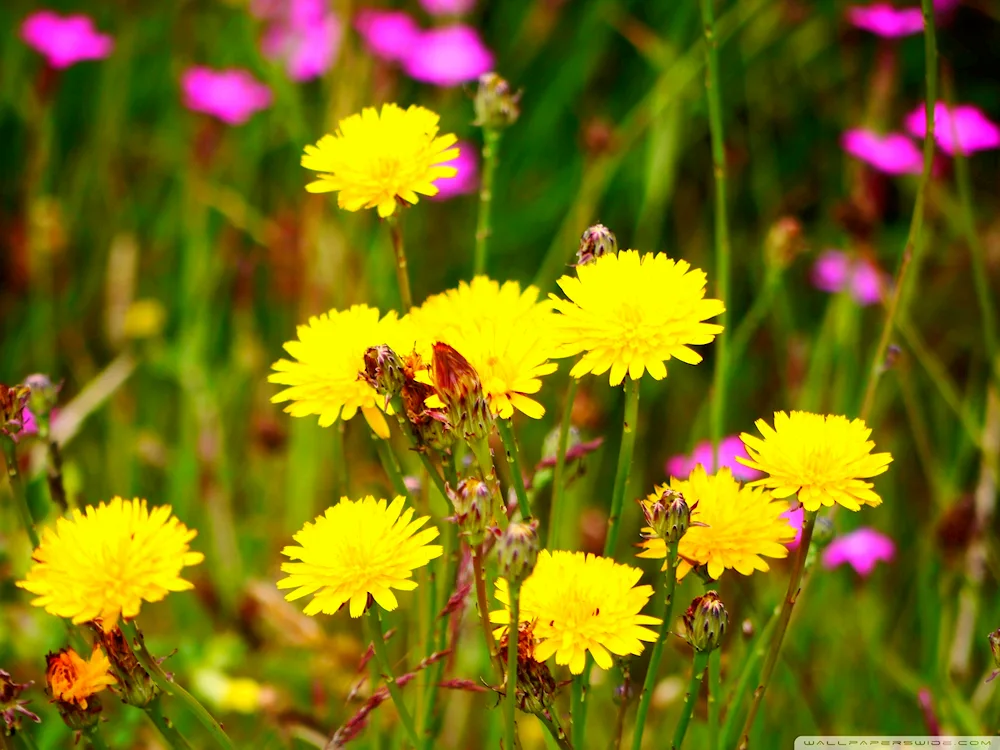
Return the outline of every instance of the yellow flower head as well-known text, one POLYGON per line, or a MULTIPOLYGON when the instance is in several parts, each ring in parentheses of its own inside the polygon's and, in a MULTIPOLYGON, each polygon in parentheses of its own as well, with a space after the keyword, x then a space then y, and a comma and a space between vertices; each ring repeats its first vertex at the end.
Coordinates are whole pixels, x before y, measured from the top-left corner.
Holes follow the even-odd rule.
POLYGON ((183 567, 203 562, 203 554, 189 550, 189 543, 197 534, 171 515, 171 506, 158 506, 149 511, 145 499, 125 500, 116 496, 109 503, 72 512, 72 518, 59 518, 54 528, 44 528, 41 543, 32 556, 34 563, 18 586, 37 595, 32 603, 59 617, 70 618, 76 624, 99 620, 104 632, 112 631, 121 616, 130 620, 139 614, 142 601, 160 601, 170 592, 190 589, 194 586, 180 577, 183 567))
POLYGON ((872 490, 873 484, 862 480, 884 473, 892 459, 890 452, 871 454, 875 442, 868 440, 871 431, 861 419, 848 420, 845 416, 825 415, 794 411, 790 414, 775 412, 773 429, 762 418, 755 423, 763 438, 743 433, 741 437, 747 449, 750 459, 736 458, 745 465, 770 475, 750 484, 769 488, 773 497, 782 498, 796 495, 806 511, 816 511, 821 506, 832 506, 835 502, 855 512, 863 505, 878 506, 882 499, 872 490))
POLYGON ((374 430, 382 437, 388 437, 388 427, 380 410, 384 404, 372 386, 358 376, 364 368, 364 354, 369 347, 386 344, 400 352, 410 351, 413 345, 408 326, 392 310, 380 319, 378 309, 356 304, 346 311, 335 310, 310 318, 308 324, 297 326, 298 340, 285 342, 284 348, 295 360, 281 359, 273 365, 274 372, 268 378, 269 382, 290 386, 271 398, 274 403, 290 401, 285 411, 295 417, 318 415, 320 427, 328 427, 338 419, 350 420, 360 409, 374 430))
POLYGON ((555 317, 550 302, 538 302, 538 289, 530 286, 522 292, 518 282, 509 281, 502 285, 484 276, 477 276, 469 283, 461 282, 458 288, 430 297, 410 315, 413 327, 423 339, 423 347, 440 340, 458 350, 477 371, 491 411, 496 417, 509 418, 516 409, 537 420, 545 413, 542 405, 528 396, 541 389, 540 377, 554 372, 558 365, 547 361, 552 352, 549 332, 555 317))
POLYGON ((667 376, 665 362, 673 358, 689 364, 699 364, 703 357, 689 347, 710 343, 723 329, 721 325, 703 322, 724 312, 723 301, 705 298, 706 276, 702 270, 692 270, 686 260, 675 261, 662 254, 640 254, 634 250, 626 250, 602 256, 594 262, 578 266, 576 277, 564 276, 557 282, 569 300, 552 297, 556 309, 563 314, 555 326, 555 336, 559 344, 558 356, 584 355, 570 372, 577 379, 588 373, 600 375, 610 370, 611 386, 622 383, 626 374, 636 381, 647 371, 657 381, 667 376))
MULTIPOLYGON (((717 580, 728 567, 748 576, 755 570, 766 571, 770 568, 762 557, 783 558, 789 554, 784 544, 793 540, 797 532, 781 514, 788 510, 787 502, 774 502, 767 491, 740 485, 733 477, 730 468, 724 467, 716 474, 708 476, 704 467, 699 464, 687 480, 670 479, 669 488, 681 492, 692 511, 690 526, 680 540, 678 550, 681 559, 677 571, 678 580, 682 578, 696 565, 706 565, 710 576, 717 580)), ((645 550, 637 556, 647 558, 666 558, 666 546, 663 539, 650 535, 642 544, 645 550)), ((654 504, 668 485, 660 485, 643 501, 654 504)), ((650 527, 642 530, 647 535, 656 534, 650 527)))
MULTIPOLYGON (((617 563, 613 559, 577 552, 543 550, 539 555, 535 569, 521 587, 519 616, 521 622, 534 622, 535 656, 538 661, 544 661, 554 654, 557 664, 569 665, 572 674, 581 674, 588 650, 600 668, 609 670, 613 663, 611 655, 639 655, 643 649, 642 641, 656 641, 657 633, 644 625, 660 625, 661 619, 639 614, 654 592, 650 585, 635 586, 643 574, 640 569, 617 563)), ((507 580, 497 579, 497 597, 506 607, 490 614, 491 622, 502 625, 509 624, 509 600, 507 580)))
POLYGON ((314 594, 304 611, 308 616, 320 613, 332 614, 349 601, 351 617, 363 615, 371 596, 384 610, 394 610, 398 603, 391 589, 414 590, 418 584, 412 580, 413 571, 442 555, 442 546, 427 544, 438 536, 438 528, 432 527, 417 532, 427 522, 428 517, 413 519, 414 508, 403 510, 404 498, 398 495, 388 506, 386 500, 368 496, 357 502, 344 497, 312 523, 308 523, 293 537, 300 546, 286 546, 281 553, 297 562, 282 563, 281 570, 290 575, 277 583, 279 589, 295 589, 285 596, 290 601, 314 594))
POLYGON ((433 196, 439 192, 434 180, 456 176, 457 168, 444 165, 459 155, 458 148, 451 148, 457 139, 453 134, 438 136, 438 115, 422 107, 412 106, 405 110, 394 104, 383 104, 381 114, 373 107, 340 121, 336 134, 323 136, 315 146, 306 146, 301 166, 321 173, 318 180, 307 185, 306 190, 315 193, 338 191, 338 205, 348 211, 377 207, 379 217, 388 217, 394 213, 398 199, 410 204, 418 202, 418 194, 433 196))
POLYGON ((66 703, 74 703, 82 709, 87 709, 89 698, 102 691, 108 686, 117 684, 117 680, 110 672, 111 666, 109 660, 99 646, 95 646, 90 661, 84 660, 75 650, 68 648, 47 657, 46 681, 50 695, 54 700, 66 703))

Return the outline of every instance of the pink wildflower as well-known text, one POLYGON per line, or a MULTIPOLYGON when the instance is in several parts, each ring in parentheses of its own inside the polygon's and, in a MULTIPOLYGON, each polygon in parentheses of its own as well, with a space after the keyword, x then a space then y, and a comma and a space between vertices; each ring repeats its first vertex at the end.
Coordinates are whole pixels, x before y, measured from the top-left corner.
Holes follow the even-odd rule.
POLYGON ((817 288, 830 293, 837 293, 847 290, 859 304, 865 306, 877 303, 881 300, 888 285, 888 278, 872 262, 865 258, 853 259, 844 252, 832 249, 823 252, 817 259, 812 270, 812 282, 817 288))
POLYGON ((262 52, 270 59, 283 60, 289 77, 295 81, 307 81, 321 76, 332 66, 340 45, 343 29, 339 18, 328 8, 325 0, 289 0, 280 7, 256 5, 256 13, 271 21, 261 41, 262 52))
POLYGON ((421 5, 425 11, 432 15, 441 16, 457 16, 469 13, 475 7, 475 0, 420 0, 421 5))
POLYGON ((96 31, 92 19, 84 15, 61 16, 51 11, 44 10, 33 13, 26 18, 21 27, 21 38, 31 47, 46 57, 47 61, 53 68, 62 69, 84 60, 102 59, 110 55, 114 45, 111 37, 96 31))
POLYGON ((402 60, 404 70, 408 76, 416 80, 443 87, 453 86, 478 79, 480 75, 492 69, 494 62, 493 54, 487 49, 477 32, 471 27, 460 24, 432 29, 421 33, 419 38, 402 60))
POLYGON ((824 568, 831 569, 846 563, 850 564, 860 576, 867 576, 873 571, 878 561, 891 562, 895 554, 895 546, 892 540, 873 529, 865 527, 835 539, 829 545, 823 552, 822 561, 824 568))
POLYGON ((359 10, 355 20, 355 27, 361 36, 369 51, 377 57, 391 61, 400 61, 415 48, 421 35, 421 31, 415 20, 403 11, 382 11, 371 9, 359 10))
MULTIPOLYGON (((716 471, 712 441, 702 441, 696 445, 691 455, 678 455, 670 458, 667 462, 665 468, 668 475, 680 479, 686 479, 698 464, 705 467, 707 473, 711 474, 716 471)), ((761 476, 761 472, 747 467, 736 461, 736 457, 749 458, 744 445, 738 435, 733 435, 720 440, 718 453, 720 467, 730 467, 735 479, 742 481, 754 480, 761 476)))
POLYGON ((921 33, 923 29, 923 21, 922 12, 919 7, 911 7, 898 9, 886 2, 880 2, 867 6, 852 6, 847 11, 847 17, 850 23, 856 27, 886 38, 897 38, 921 33))
MULTIPOLYGON (((981 150, 1000 148, 1000 126, 990 121, 981 110, 971 105, 957 105, 949 109, 945 103, 939 101, 935 107, 934 118, 935 140, 944 152, 954 156, 956 149, 956 137, 964 155, 981 150)), ((905 118, 905 126, 910 133, 919 138, 924 138, 926 134, 926 107, 922 104, 905 118)))
POLYGON ((842 146, 847 153, 870 164, 880 171, 893 175, 921 173, 923 160, 921 152, 911 140, 901 133, 890 133, 883 136, 867 129, 853 129, 846 132, 842 138, 842 146))
POLYGON ((182 77, 182 86, 185 106, 193 111, 209 114, 231 125, 242 125, 256 112, 267 108, 272 103, 271 89, 257 81, 248 71, 237 69, 214 70, 204 67, 193 67, 185 71, 182 77))

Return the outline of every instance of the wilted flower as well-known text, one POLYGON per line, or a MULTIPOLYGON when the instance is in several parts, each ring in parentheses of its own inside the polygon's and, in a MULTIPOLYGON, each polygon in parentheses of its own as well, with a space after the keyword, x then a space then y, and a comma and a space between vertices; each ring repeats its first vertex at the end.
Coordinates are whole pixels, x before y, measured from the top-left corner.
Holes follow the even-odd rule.
POLYGON ((248 71, 236 69, 215 70, 197 65, 185 71, 181 81, 185 106, 190 110, 211 115, 230 125, 241 125, 247 122, 253 114, 269 107, 272 101, 272 95, 269 88, 255 79, 248 71))
POLYGON ((865 306, 881 302, 889 283, 888 277, 876 267, 874 263, 863 256, 854 258, 841 251, 831 249, 823 252, 817 259, 812 270, 812 280, 814 285, 821 290, 832 293, 847 291, 858 304, 865 306))
POLYGON ((723 603, 716 591, 708 591, 704 595, 694 598, 684 615, 685 633, 688 643, 697 651, 711 651, 719 648, 722 638, 728 629, 729 621, 729 616, 723 603))
POLYGON ((47 691, 55 702, 64 721, 71 729, 80 730, 96 725, 102 707, 97 694, 117 682, 110 672, 110 663, 100 648, 96 646, 89 661, 82 658, 71 647, 47 656, 47 668, 46 673, 47 691))
MULTIPOLYGON (((686 480, 697 465, 702 465, 708 474, 715 473, 715 452, 712 441, 701 441, 695 447, 691 455, 679 455, 671 457, 666 463, 665 469, 668 476, 686 480)), ((722 439, 719 443, 718 449, 719 467, 730 469, 734 478, 743 481, 748 481, 760 477, 761 473, 745 466, 736 461, 737 457, 748 457, 744 445, 737 434, 722 439)))
POLYGON ((436 395, 427 405, 434 407, 442 407, 452 428, 465 437, 471 439, 484 439, 489 435, 493 422, 479 375, 466 358, 453 347, 443 342, 435 342, 433 346, 432 371, 436 395))
MULTIPOLYGON (((549 709, 555 701, 556 683, 544 661, 537 661, 535 657, 535 638, 533 622, 520 622, 518 629, 516 684, 516 702, 520 711, 527 713, 539 714, 549 709)), ((509 625, 503 632, 498 644, 500 653, 506 654, 510 635, 509 625)))
POLYGON ((21 717, 25 717, 36 723, 40 723, 41 719, 25 707, 30 701, 19 700, 21 693, 33 683, 15 683, 8 672, 0 669, 0 718, 3 722, 3 726, 0 726, 0 733, 9 736, 20 728, 21 717))
POLYGON ((361 9, 355 17, 355 26, 369 50, 378 57, 392 61, 402 60, 416 45, 421 33, 420 27, 410 15, 401 11, 385 11, 373 9, 361 9))
POLYGON ((431 29, 421 33, 411 48, 401 60, 404 72, 413 79, 438 86, 449 87, 475 80, 493 67, 494 60, 493 55, 484 44, 476 30, 462 23, 449 26, 431 29))
POLYGON ((108 659, 110 672, 114 675, 118 684, 112 688, 125 704, 141 708, 146 707, 157 694, 158 690, 149 675, 139 663, 131 645, 120 628, 116 626, 107 631, 99 626, 95 626, 97 633, 108 659))
POLYGON ((867 576, 872 572, 879 561, 891 562, 895 554, 895 545, 890 538, 871 528, 860 528, 852 532, 834 539, 823 552, 822 561, 824 568, 831 569, 846 563, 851 565, 860 576, 867 576))
POLYGON ((44 10, 33 13, 26 18, 21 27, 21 38, 31 47, 43 55, 51 67, 58 69, 66 68, 80 61, 107 58, 113 49, 114 43, 110 36, 97 32, 91 18, 78 14, 63 17, 51 11, 44 10))
POLYGON ((919 7, 895 8, 887 2, 878 2, 868 6, 854 6, 847 9, 847 19, 855 26, 886 38, 896 38, 921 33, 923 29, 923 21, 922 12, 919 7))
POLYGON ((892 175, 921 173, 923 165, 923 157, 918 147, 906 136, 900 133, 892 133, 881 135, 873 131, 859 128, 847 131, 843 136, 841 142, 842 146, 847 153, 866 162, 882 172, 892 175))
MULTIPOLYGON (((990 121, 982 111, 971 105, 957 105, 950 108, 943 102, 937 102, 934 112, 934 136, 937 143, 947 154, 954 155, 960 146, 963 154, 968 155, 981 150, 1000 148, 1000 126, 990 121)), ((905 125, 908 131, 918 138, 924 138, 926 134, 926 105, 922 104, 905 118, 905 125)))

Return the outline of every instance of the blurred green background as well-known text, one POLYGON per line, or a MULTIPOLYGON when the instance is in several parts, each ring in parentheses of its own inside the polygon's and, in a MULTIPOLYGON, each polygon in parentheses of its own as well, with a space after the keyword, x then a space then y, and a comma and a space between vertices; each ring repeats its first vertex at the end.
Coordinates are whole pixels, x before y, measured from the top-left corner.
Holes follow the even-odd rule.
MULTIPOLYGON (((7 0, 0 11, 0 382, 12 384, 37 371, 63 381, 66 484, 79 504, 132 495, 172 505, 209 559, 189 573, 198 589, 144 608, 140 621, 170 670, 215 708, 240 748, 310 747, 309 732, 327 736, 362 705, 351 692, 362 647, 357 623, 345 616, 306 618, 275 589, 282 546, 298 528, 342 495, 391 492, 363 423, 321 430, 312 419, 293 420, 270 402, 269 367, 307 316, 362 301, 386 309, 399 306, 388 236, 373 212, 343 213, 328 196, 307 195, 299 155, 344 116, 384 101, 420 104, 441 113, 442 129, 479 144, 468 89, 420 85, 369 55, 349 23, 358 3, 334 2, 347 27, 337 64, 318 81, 294 84, 258 51, 260 25, 240 2, 52 2, 53 10, 88 13, 117 46, 110 58, 69 67, 43 98, 43 60, 17 37, 20 24, 36 3, 7 0), (273 88, 274 104, 242 126, 230 127, 181 106, 180 74, 194 64, 245 67, 273 88), (217 705, 219 680, 247 676, 265 687, 248 714, 217 705), (344 441, 349 472, 334 460, 336 441, 344 441)), ((950 161, 944 160, 929 189, 923 248, 893 341, 900 347, 869 420, 877 446, 896 458, 877 484, 883 506, 836 516, 838 533, 869 524, 897 542, 897 558, 863 581, 849 567, 815 574, 796 617, 758 728, 757 748, 785 748, 799 734, 871 732, 923 735, 928 727, 917 694, 925 687, 945 731, 994 734, 1000 726, 1000 701, 983 681, 992 668, 985 634, 1000 626, 995 506, 1000 404, 987 409, 988 365, 973 287, 969 236, 950 161)), ((919 36, 889 43, 847 26, 842 3, 819 0, 722 0, 718 12, 733 255, 727 327, 734 332, 756 306, 743 354, 732 365, 725 433, 751 430, 754 420, 791 407, 856 415, 886 311, 814 289, 809 280, 814 255, 830 246, 864 255, 892 274, 905 244, 917 178, 886 178, 848 158, 838 146, 841 132, 856 125, 893 130, 923 100, 923 45, 919 36), (784 216, 800 222, 801 240, 791 264, 769 282, 765 238, 784 216)), ((503 137, 496 183, 489 274, 555 291, 554 280, 570 267, 581 230, 599 220, 616 232, 620 246, 668 253, 712 273, 712 182, 700 17, 695 2, 583 0, 483 0, 470 18, 497 56, 497 70, 523 91, 521 119, 503 137)), ((36 684, 29 697, 45 722, 32 730, 40 748, 70 748, 71 736, 42 694, 45 652, 64 646, 65 629, 12 584, 26 569, 29 551, 4 487, 0 499, 0 667, 36 684)), ((675 364, 664 382, 644 381, 633 496, 664 480, 664 461, 707 437, 713 347, 698 368, 675 364)), ((606 437, 569 492, 574 511, 563 537, 581 549, 599 549, 616 460, 623 400, 601 377, 582 381, 573 420, 585 438, 606 437)), ((1000 8, 990 0, 963 4, 938 33, 944 90, 1000 119, 1000 8)), ((470 195, 408 209, 403 224, 417 301, 470 276, 477 198, 470 195)), ((748 579, 729 572, 720 586, 735 623, 723 655, 724 678, 732 681, 750 643, 739 624, 759 628, 783 594, 789 568, 785 560, 748 579)), ((499 715, 494 694, 446 691, 441 748, 499 747, 499 715)), ((994 294, 1000 284, 1000 151, 970 158, 972 204, 994 294)), ((660 748, 677 715, 690 660, 680 639, 668 653, 646 743, 660 748)), ((542 390, 546 419, 517 421, 525 462, 534 466, 564 407, 566 362, 542 390)), ((605 748, 612 735, 620 673, 596 673, 587 747, 605 748)), ((158 747, 142 715, 106 697, 106 738, 113 747, 158 747)), ((467 633, 448 677, 480 681, 489 668, 471 607, 463 620, 467 633)), ((423 653, 418 631, 403 632, 392 643, 399 659, 423 653)), ((49 512, 44 475, 35 472, 28 487, 37 516, 49 512)), ((520 720, 525 747, 543 747, 537 721, 520 720)), ((693 749, 706 737, 702 704, 687 742, 693 749)), ((174 719, 192 738, 208 739, 178 706, 174 719)), ((639 514, 630 507, 624 533, 638 540, 639 514)), ((417 593, 388 619, 403 625, 417 593)), ((633 682, 645 673, 645 655, 631 661, 633 682)), ((677 600, 684 604, 699 588, 686 580, 677 600)), ((404 7, 430 24, 415 2, 404 7)), ((26 469, 41 464, 26 450, 26 469)), ((391 721, 385 706, 374 723, 391 721)))

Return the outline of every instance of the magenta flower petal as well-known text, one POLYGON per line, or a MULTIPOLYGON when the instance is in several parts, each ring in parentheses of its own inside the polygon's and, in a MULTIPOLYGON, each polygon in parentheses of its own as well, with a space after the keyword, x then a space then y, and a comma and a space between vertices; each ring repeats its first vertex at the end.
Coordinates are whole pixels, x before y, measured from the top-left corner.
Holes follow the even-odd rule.
POLYGON ((286 0, 282 6, 272 1, 270 5, 259 4, 251 9, 259 16, 268 20, 269 25, 261 41, 262 52, 268 59, 283 60, 289 78, 295 81, 306 81, 319 77, 332 67, 341 43, 343 29, 339 18, 327 8, 326 0, 286 0))
POLYGON ((402 61, 405 73, 416 80, 444 87, 453 86, 475 80, 493 67, 494 56, 485 46, 477 32, 469 26, 457 24, 450 26, 432 29, 422 33, 416 43, 402 61))
POLYGON ((823 252, 817 259, 812 269, 812 281, 814 286, 823 291, 837 293, 847 290, 858 303, 865 306, 880 302, 888 285, 888 280, 885 274, 870 261, 865 258, 852 259, 848 254, 838 250, 831 249, 823 252))
POLYGON ((867 6, 855 6, 848 9, 847 14, 848 21, 856 27, 886 38, 896 38, 920 33, 923 28, 922 10, 918 7, 914 7, 898 9, 887 3, 880 2, 867 6))
POLYGON ((853 266, 851 270, 850 291, 855 300, 861 305, 865 306, 875 304, 881 301, 887 286, 886 276, 873 263, 861 257, 853 266))
POLYGON ((921 173, 922 168, 922 155, 919 149, 908 137, 901 133, 890 133, 882 136, 872 131, 863 129, 854 129, 846 132, 842 138, 842 146, 847 153, 870 164, 880 171, 893 175, 921 173))
POLYGON ((830 249, 820 254, 812 268, 812 281, 814 286, 823 291, 831 293, 838 293, 843 290, 850 277, 850 260, 845 252, 830 249))
POLYGON ((891 562, 895 554, 895 545, 890 538, 870 528, 861 528, 853 532, 834 539, 824 551, 822 557, 824 568, 831 569, 846 563, 851 565, 860 576, 867 576, 873 571, 878 561, 891 562))
POLYGON ((184 105, 193 111, 209 114, 231 125, 244 124, 254 113, 270 106, 272 99, 271 91, 267 86, 259 82, 247 71, 238 69, 214 70, 204 67, 193 67, 184 72, 182 79, 184 105))
POLYGON ((371 53, 380 58, 392 61, 403 60, 416 46, 421 36, 421 31, 415 20, 405 12, 397 11, 381 11, 370 9, 360 10, 355 19, 355 27, 371 53))
POLYGON ((800 545, 802 533, 802 528, 804 520, 804 508, 799 504, 798 507, 789 510, 781 514, 781 517, 787 519, 789 523, 797 532, 795 537, 791 542, 787 542, 785 546, 790 549, 795 549, 800 545))
POLYGON ((473 144, 467 141, 461 141, 455 145, 459 148, 459 155, 452 160, 441 164, 456 167, 458 171, 454 177, 438 178, 434 184, 439 190, 438 194, 431 197, 436 200, 445 200, 460 195, 476 192, 479 188, 479 180, 477 150, 473 144))
MULTIPOLYGON (((708 474, 715 473, 714 454, 711 441, 702 441, 697 444, 690 456, 680 455, 669 458, 665 466, 668 475, 680 479, 686 479, 698 464, 704 466, 708 474)), ((718 453, 720 466, 730 468, 735 479, 742 481, 749 481, 760 477, 762 473, 736 461, 736 457, 749 458, 744 445, 738 435, 733 435, 720 440, 718 453)))
POLYGON ((933 4, 936 14, 943 15, 949 14, 957 8, 961 4, 961 0, 934 0, 933 4))
POLYGON ((457 16, 469 13, 475 7, 475 0, 420 0, 420 4, 427 13, 438 16, 457 16))
POLYGON ((112 51, 114 43, 110 36, 97 32, 91 19, 83 15, 74 15, 63 17, 51 11, 39 11, 28 16, 20 27, 21 38, 31 47, 43 55, 53 68, 62 69, 81 61, 106 58, 112 51))
MULTIPOLYGON (((971 105, 957 105, 949 109, 945 103, 939 101, 935 106, 934 118, 935 140, 944 152, 954 156, 956 149, 956 136, 964 154, 970 154, 976 151, 1000 148, 1000 126, 990 121, 981 110, 971 105)), ((921 105, 906 117, 904 123, 907 130, 919 139, 926 136, 926 105, 921 105)))

